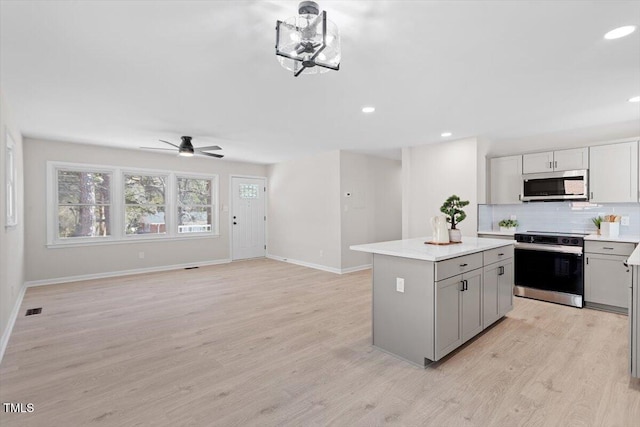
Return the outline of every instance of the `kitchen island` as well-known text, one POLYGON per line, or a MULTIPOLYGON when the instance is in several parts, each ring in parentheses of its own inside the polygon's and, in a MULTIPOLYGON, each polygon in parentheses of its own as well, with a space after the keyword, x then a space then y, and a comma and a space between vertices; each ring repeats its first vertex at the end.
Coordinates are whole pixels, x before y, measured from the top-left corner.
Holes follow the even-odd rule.
POLYGON ((504 316, 513 306, 513 257, 514 249, 512 240, 464 237, 462 243, 441 246, 425 244, 428 238, 410 239, 350 246, 351 250, 373 253, 372 337, 374 346, 419 366, 425 366, 431 361, 437 361, 504 316))
POLYGON ((640 245, 638 245, 627 261, 628 265, 633 269, 632 278, 632 286, 629 293, 630 297, 629 306, 629 326, 630 348, 629 354, 630 358, 630 371, 632 377, 640 378, 640 245))

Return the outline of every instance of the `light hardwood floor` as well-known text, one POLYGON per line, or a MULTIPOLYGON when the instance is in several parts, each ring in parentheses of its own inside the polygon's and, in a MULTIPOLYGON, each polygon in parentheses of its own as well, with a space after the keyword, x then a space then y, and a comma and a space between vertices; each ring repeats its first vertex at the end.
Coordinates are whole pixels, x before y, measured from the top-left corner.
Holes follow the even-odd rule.
POLYGON ((442 361, 423 370, 370 347, 370 272, 366 271, 341 276, 270 260, 254 260, 197 269, 106 279, 28 289, 0 370, 0 401, 34 403, 35 411, 29 414, 0 414, 1 426, 281 426, 349 426, 368 425, 443 426, 640 426, 640 382, 629 378, 627 366, 628 329, 626 316, 515 298, 515 309, 503 320, 442 361), (24 318, 24 312, 31 307, 43 307, 43 314, 24 318))

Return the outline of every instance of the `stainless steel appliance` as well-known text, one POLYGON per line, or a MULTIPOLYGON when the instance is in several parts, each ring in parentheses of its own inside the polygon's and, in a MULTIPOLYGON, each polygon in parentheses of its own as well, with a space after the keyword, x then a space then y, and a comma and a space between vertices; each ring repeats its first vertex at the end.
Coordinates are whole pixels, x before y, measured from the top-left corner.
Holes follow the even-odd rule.
POLYGON ((565 200, 588 200, 588 174, 587 170, 574 170, 570 171, 553 172, 533 174, 523 174, 522 191, 522 201, 542 201, 565 200))
POLYGON ((584 234, 544 232, 515 233, 515 282, 514 295, 558 303, 582 308, 584 303, 584 286, 583 263, 584 234))

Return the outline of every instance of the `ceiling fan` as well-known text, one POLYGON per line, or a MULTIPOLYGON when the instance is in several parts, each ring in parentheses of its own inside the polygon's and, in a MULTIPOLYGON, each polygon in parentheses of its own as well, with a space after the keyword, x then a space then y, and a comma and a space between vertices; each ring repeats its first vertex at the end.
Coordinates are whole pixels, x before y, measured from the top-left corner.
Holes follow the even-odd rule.
MULTIPOLYGON (((180 146, 164 140, 159 140, 159 141, 170 145, 178 149, 178 156, 193 157, 195 154, 204 156, 208 156, 218 158, 222 158, 225 156, 218 154, 210 153, 206 151, 212 151, 221 150, 222 148, 216 145, 212 146, 198 147, 194 147, 191 141, 193 137, 187 136, 182 136, 180 146)), ((176 149, 149 147, 139 147, 144 149, 161 150, 168 150, 173 151, 176 149)))

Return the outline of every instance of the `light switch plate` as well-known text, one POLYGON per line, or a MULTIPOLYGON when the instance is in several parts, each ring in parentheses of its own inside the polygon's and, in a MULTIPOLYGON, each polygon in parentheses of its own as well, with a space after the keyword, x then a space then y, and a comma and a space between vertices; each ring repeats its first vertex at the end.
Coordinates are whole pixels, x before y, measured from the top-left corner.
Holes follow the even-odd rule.
POLYGON ((404 278, 397 278, 396 281, 396 288, 397 292, 405 293, 404 292, 404 278))
POLYGON ((516 215, 510 215, 510 220, 514 221, 518 219, 517 218, 516 215))
POLYGON ((624 226, 629 226, 630 224, 630 220, 629 216, 622 216, 621 219, 621 225, 624 226))

